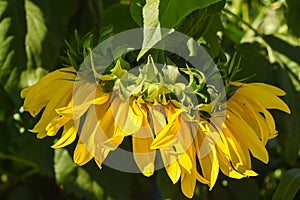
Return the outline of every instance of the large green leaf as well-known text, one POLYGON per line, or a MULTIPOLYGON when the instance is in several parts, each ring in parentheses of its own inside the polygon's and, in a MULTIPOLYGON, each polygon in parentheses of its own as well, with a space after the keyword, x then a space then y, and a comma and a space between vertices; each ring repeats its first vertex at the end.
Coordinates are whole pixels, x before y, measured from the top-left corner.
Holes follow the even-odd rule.
POLYGON ((130 10, 131 16, 137 24, 141 27, 143 26, 143 20, 142 13, 143 3, 144 5, 146 0, 141 1, 139 0, 132 0, 130 6, 130 10))
POLYGON ((273 200, 293 200, 296 194, 300 188, 300 169, 290 169, 292 170, 288 170, 282 177, 275 193, 274 192, 273 200))
POLYGON ((57 184, 65 186, 64 188, 82 198, 83 197, 87 199, 100 199, 98 200, 104 199, 104 191, 96 181, 89 174, 84 168, 75 165, 67 150, 63 149, 55 149, 54 164, 55 176, 57 184))
POLYGON ((0 3, 0 66, 0 84, 3 85, 6 91, 16 91, 18 85, 18 81, 17 81, 22 70, 24 70, 26 66, 26 51, 25 46, 26 24, 26 20, 25 5, 24 1, 18 1, 2 0, 0 3))
POLYGON ((137 59, 141 58, 145 53, 159 41, 162 39, 161 28, 160 30, 159 13, 159 5, 160 1, 158 0, 146 0, 146 3, 144 7, 142 12, 143 14, 143 24, 144 28, 143 33, 143 41, 142 48, 139 54, 137 59))
POLYGON ((142 9, 143 23, 143 27, 145 28, 144 33, 143 47, 141 51, 138 56, 138 59, 142 57, 145 53, 159 41, 165 36, 162 35, 167 34, 167 31, 162 31, 165 33, 161 33, 160 27, 165 28, 174 28, 178 25, 183 21, 183 29, 182 32, 187 32, 191 31, 191 36, 197 35, 199 38, 205 30, 210 26, 206 18, 205 14, 209 15, 213 14, 223 8, 225 1, 220 0, 206 1, 196 1, 192 0, 187 3, 179 0, 174 0, 168 1, 164 0, 146 1, 145 2, 133 1, 131 5, 131 13, 134 20, 139 24, 141 24, 140 13, 141 13, 140 9, 142 9), (186 26, 187 22, 191 22, 191 19, 184 20, 187 16, 198 9, 199 13, 196 13, 196 19, 194 15, 189 18, 195 18, 192 23, 192 28, 186 26), (213 6, 209 9, 203 10, 214 4, 217 6, 213 6), (216 3, 220 2, 220 4, 216 3))
POLYGON ((102 15, 101 21, 102 27, 112 26, 113 27, 113 31, 114 33, 118 33, 124 31, 126 31, 133 28, 137 28, 137 26, 132 19, 130 13, 130 6, 125 4, 117 3, 109 6, 105 9, 102 15))
MULTIPOLYGON (((37 67, 41 67, 52 70, 52 69, 56 68, 55 64, 57 64, 59 60, 58 54, 60 53, 61 49, 64 45, 64 40, 67 36, 69 30, 70 22, 75 13, 77 15, 77 9, 81 11, 82 7, 80 7, 79 0, 63 0, 65 1, 57 0, 46 1, 40 0, 34 0, 35 4, 40 8, 43 13, 46 29, 47 27, 47 33, 42 43, 42 53, 41 51, 42 66, 35 66, 37 67)), ((84 22, 85 25, 87 25, 89 21, 90 23, 94 20, 100 21, 95 17, 84 16, 89 19, 84 22)), ((74 29, 70 30, 71 34, 74 34, 74 29)), ((96 6, 92 8, 96 9, 96 6)), ((90 26, 94 27, 94 24, 90 26)))
POLYGON ((286 1, 288 8, 286 12, 286 17, 287 23, 289 27, 289 28, 295 35, 299 37, 300 35, 299 19, 300 17, 300 1, 296 0, 286 0, 286 1))
MULTIPOLYGON (((183 0, 160 0, 159 3, 159 20, 162 28, 174 28, 187 16, 194 11, 198 9, 200 9, 208 7, 213 4, 215 4, 223 0, 191 0, 187 1, 183 0)), ((134 20, 141 26, 142 26, 142 10, 145 5, 146 5, 146 1, 144 0, 133 0, 131 4, 131 14, 134 20)))
POLYGON ((275 113, 276 118, 281 120, 277 120, 277 126, 279 133, 279 140, 282 147, 282 157, 286 163, 290 165, 294 165, 297 160, 300 147, 300 135, 298 134, 300 130, 300 125, 298 122, 300 115, 300 109, 299 111, 298 106, 300 99, 300 95, 295 89, 295 87, 291 81, 291 77, 288 70, 287 71, 288 66, 284 65, 283 67, 278 66, 275 71, 276 79, 274 83, 285 91, 288 94, 282 98, 285 100, 291 111, 291 114, 289 115, 277 112, 275 113))
POLYGON ((44 18, 42 10, 33 2, 31 1, 25 1, 26 23, 27 21, 27 32, 25 36, 25 45, 26 49, 27 61, 26 65, 28 70, 29 69, 35 67, 35 66, 42 67, 42 60, 41 56, 42 52, 42 45, 47 32, 47 27, 46 27, 44 18))
POLYGON ((290 58, 292 60, 300 64, 300 46, 294 46, 279 38, 273 35, 267 35, 263 37, 265 41, 267 41, 270 46, 275 50, 290 58))
MULTIPOLYGON (((69 0, 63 1, 55 0, 56 3, 53 3, 53 1, 47 1, 52 5, 53 9, 66 10, 66 7, 68 12, 74 8, 76 9, 75 15, 71 18, 69 26, 69 30, 70 30, 69 34, 71 35, 74 33, 74 29, 78 30, 79 33, 85 34, 88 32, 99 33, 101 17, 103 17, 101 15, 103 12, 103 1, 101 0, 69 0), (62 1, 63 3, 65 5, 62 5, 62 1), (61 6, 56 6, 59 5, 61 6)), ((116 2, 113 0, 108 3, 108 5, 116 2)), ((61 20, 59 15, 55 17, 59 19, 57 20, 61 20)), ((50 12, 53 14, 57 13, 54 11, 55 12, 50 12)), ((63 28, 68 28, 66 27, 60 27, 63 28)))
POLYGON ((205 8, 222 0, 189 0, 188 2, 184 0, 161 0, 160 5, 160 18, 161 26, 167 28, 171 28, 175 27, 188 15, 195 10, 205 8))
POLYGON ((75 9, 73 1, 69 0, 62 2, 57 0, 53 1, 25 0, 20 1, 12 0, 1 0, 0 5, 0 82, 9 93, 14 100, 18 100, 19 96, 18 91, 19 87, 22 88, 34 82, 31 78, 36 79, 37 74, 42 71, 40 68, 53 69, 54 64, 57 63, 58 54, 63 44, 63 40, 67 29, 67 25, 70 18, 74 13, 75 9), (22 72, 27 71, 25 76, 22 76, 27 79, 25 80, 20 79, 22 72), (38 72, 34 71, 38 68, 38 72))
POLYGON ((195 38, 193 39, 197 40, 206 33, 211 32, 208 34, 211 34, 213 38, 216 32, 217 31, 221 31, 222 29, 222 25, 220 19, 218 21, 220 11, 222 10, 225 5, 226 1, 222 0, 205 8, 198 9, 194 11, 185 17, 176 28, 176 30, 189 36, 195 38))

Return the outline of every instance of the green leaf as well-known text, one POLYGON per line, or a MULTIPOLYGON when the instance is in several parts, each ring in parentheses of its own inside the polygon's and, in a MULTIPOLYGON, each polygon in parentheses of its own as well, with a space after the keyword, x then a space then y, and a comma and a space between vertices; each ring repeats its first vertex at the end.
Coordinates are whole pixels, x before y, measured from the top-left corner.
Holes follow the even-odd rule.
POLYGON ((241 69, 235 76, 235 80, 239 80, 249 77, 252 77, 246 81, 258 81, 272 84, 273 83, 275 82, 275 72, 273 66, 269 62, 267 58, 267 50, 258 43, 254 42, 255 43, 245 43, 241 44, 237 52, 237 53, 236 57, 241 59, 240 63, 241 69), (248 53, 251 52, 251 54, 248 53))
POLYGON ((286 0, 286 1, 288 8, 285 14, 287 22, 288 25, 290 30, 297 36, 300 37, 300 29, 299 24, 300 12, 300 2, 297 0, 286 0))
POLYGON ((292 112, 290 115, 284 114, 278 111, 274 113, 276 118, 277 119, 281 119, 276 122, 279 135, 278 139, 282 147, 282 153, 281 153, 283 160, 287 163, 292 166, 294 165, 298 158, 298 154, 300 147, 300 135, 298 134, 300 130, 300 125, 298 122, 300 115, 300 109, 299 111, 298 106, 300 99, 300 94, 295 90, 295 86, 293 84, 288 70, 286 70, 288 66, 284 66, 282 67, 278 66, 275 71, 276 79, 275 84, 284 90, 288 94, 282 98, 287 104, 292 112))
POLYGON ((222 47, 221 46, 221 40, 219 36, 216 34, 220 31, 223 31, 223 28, 221 20, 219 15, 214 15, 209 18, 210 26, 208 25, 206 26, 209 26, 204 33, 203 38, 207 41, 207 45, 209 48, 208 50, 215 62, 220 62, 225 63, 227 59, 226 58, 225 53, 222 47))
POLYGON ((44 68, 53 69, 56 62, 57 64, 57 56, 63 43, 63 38, 66 32, 69 19, 74 12, 73 6, 68 6, 68 10, 64 9, 68 4, 72 5, 71 0, 65 1, 60 6, 56 6, 55 1, 62 2, 57 0, 53 1, 47 1, 43 2, 35 0, 17 1, 2 0, 0 3, 0 72, 0 82, 9 93, 15 102, 19 103, 19 87, 28 86, 23 83, 33 83, 33 80, 23 80, 19 78, 24 70, 31 70, 31 72, 38 68, 44 68))
POLYGON ((67 150, 63 149, 56 149, 54 157, 54 164, 55 176, 57 184, 62 185, 68 190, 72 192, 79 197, 84 197, 88 199, 104 199, 104 192, 100 185, 96 182, 92 176, 82 167, 78 167, 74 163, 67 150))
POLYGON ((130 29, 137 28, 137 26, 132 19, 130 13, 130 6, 128 5, 118 3, 116 4, 110 5, 109 7, 105 9, 102 16, 101 21, 103 27, 110 26, 114 27, 113 28, 114 33, 118 33, 124 31, 126 31, 130 29))
POLYGON ((25 1, 26 20, 28 29, 25 38, 26 49, 27 59, 27 69, 29 69, 35 66, 43 67, 42 66, 42 60, 41 56, 42 50, 42 44, 46 35, 47 31, 47 27, 46 27, 42 11, 41 10, 37 5, 30 1, 25 1))
MULTIPOLYGON (((76 29, 81 33, 84 34, 88 32, 99 33, 101 18, 104 10, 103 7, 103 1, 101 0, 66 0, 62 1, 58 0, 55 0, 55 4, 53 1, 47 1, 47 4, 52 6, 54 10, 50 13, 57 16, 53 16, 53 21, 55 22, 54 18, 55 19, 61 20, 59 15, 57 15, 56 9, 64 16, 66 15, 60 11, 65 11, 67 14, 71 11, 76 11, 72 17, 70 21, 69 25, 70 34, 73 34, 75 28, 76 29)), ((61 30, 63 30, 69 26, 66 27, 60 27, 64 29, 61 30)), ((53 30, 57 32, 58 29, 53 30)), ((114 2, 113 0, 109 2, 114 2)))
POLYGON ((209 15, 213 14, 223 8, 225 1, 220 0, 206 1, 202 1, 192 0, 188 3, 178 0, 172 0, 168 1, 164 0, 156 0, 154 1, 146 1, 146 3, 143 7, 141 3, 133 2, 131 8, 131 14, 135 15, 134 18, 137 23, 140 23, 140 18, 136 16, 139 12, 138 10, 142 7, 143 23, 143 27, 146 27, 144 34, 143 47, 141 51, 138 56, 138 60, 152 47, 159 41, 163 38, 167 31, 163 31, 162 34, 160 27, 165 28, 175 28, 183 20, 180 31, 192 33, 188 35, 192 36, 197 35, 199 38, 205 30, 209 27, 205 14, 209 15), (196 16, 193 22, 198 22, 196 23, 187 23, 192 21, 183 19, 196 10, 200 11, 196 15, 196 16), (212 5, 214 5, 210 9, 204 10, 198 10, 201 9, 207 8, 212 5), (186 29, 186 23, 190 24, 190 28, 186 29), (153 28, 146 29, 151 26, 153 28), (218 4, 216 3, 221 2, 218 4))
MULTIPOLYGON (((77 9, 79 9, 79 7, 82 12, 82 8, 79 4, 79 0, 63 0, 65 1, 57 0, 45 1, 33 0, 39 7, 42 10, 47 29, 47 33, 42 44, 43 51, 42 52, 42 66, 35 66, 38 67, 42 67, 46 69, 50 70, 54 69, 56 64, 60 61, 58 55, 64 45, 64 39, 67 37, 68 29, 71 25, 70 26, 70 22, 77 9)), ((94 17, 90 17, 86 15, 83 15, 89 20, 83 25, 87 26, 88 22, 90 23, 94 20, 99 18, 94 17)), ((78 13, 76 13, 76 22, 81 21, 81 18, 77 17, 78 13)), ((71 28, 71 35, 75 31, 71 28)), ((98 8, 95 6, 91 8, 98 8)), ((79 27, 83 29, 83 26, 79 27)))
POLYGON ((279 38, 273 35, 267 35, 263 36, 263 38, 273 49, 284 55, 288 57, 292 60, 300 64, 300 46, 294 46, 279 38))
POLYGON ((191 0, 187 3, 186 1, 182 0, 161 0, 160 5, 160 10, 159 10, 161 26, 165 28, 173 28, 177 26, 184 18, 195 10, 205 8, 222 0, 191 0))
MULTIPOLYGON (((161 27, 166 28, 174 28, 182 22, 184 18, 196 10, 206 8, 214 4, 218 5, 211 8, 205 11, 209 15, 216 12, 216 10, 220 10, 220 5, 223 7, 224 3, 220 4, 216 4, 224 0, 201 0, 203 1, 195 0, 191 0, 187 3, 183 0, 160 0, 159 11, 159 20, 161 24, 161 27)), ((143 26, 143 16, 142 18, 143 12, 142 12, 144 5, 145 7, 146 1, 144 0, 132 0, 130 9, 131 15, 134 20, 139 26, 143 26)))
POLYGON ((17 81, 22 70, 24 70, 26 66, 25 42, 26 28, 26 20, 25 22, 26 15, 25 10, 25 6, 23 1, 0 1, 0 65, 0 84, 4 86, 4 89, 10 93, 13 97, 12 92, 16 96, 18 83, 17 81))
POLYGON ((296 194, 300 187, 300 169, 292 169, 290 170, 289 170, 283 175, 277 188, 274 194, 273 199, 274 200, 293 200, 296 194))
POLYGON ((143 20, 142 13, 142 9, 146 2, 146 0, 132 0, 130 6, 130 12, 131 16, 136 23, 141 27, 143 26, 143 20))
POLYGON ((144 36, 143 41, 142 48, 138 55, 137 60, 139 60, 146 52, 150 50, 150 48, 154 46, 157 42, 161 40, 162 37, 161 32, 159 18, 159 6, 160 0, 146 0, 146 4, 143 8, 143 28, 144 26, 143 35, 144 36))

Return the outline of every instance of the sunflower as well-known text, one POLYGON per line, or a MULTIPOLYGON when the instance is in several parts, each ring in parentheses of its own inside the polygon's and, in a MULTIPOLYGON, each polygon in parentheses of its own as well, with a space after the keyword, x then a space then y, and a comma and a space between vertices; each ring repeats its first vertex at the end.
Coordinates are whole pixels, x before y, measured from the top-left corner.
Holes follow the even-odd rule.
POLYGON ((78 137, 78 141, 73 154, 74 162, 79 165, 84 165, 93 158, 100 168, 110 152, 116 150, 121 144, 125 137, 131 137, 133 155, 136 165, 142 174, 148 177, 154 174, 157 155, 161 158, 162 164, 171 180, 174 184, 180 181, 182 192, 189 198, 193 197, 195 186, 197 181, 207 185, 212 189, 217 179, 219 171, 232 178, 240 178, 258 175, 251 168, 251 155, 265 163, 268 163, 268 153, 265 147, 267 141, 277 135, 274 120, 268 109, 277 109, 289 113, 289 108, 278 96, 286 95, 282 90, 273 86, 261 83, 255 83, 245 84, 233 81, 231 85, 238 88, 226 103, 215 103, 218 98, 212 98, 211 87, 206 84, 204 75, 200 72, 187 66, 179 71, 177 66, 165 65, 160 73, 150 56, 146 65, 139 69, 138 74, 123 69, 119 60, 111 71, 105 74, 98 74, 97 81, 93 82, 76 77, 77 73, 73 66, 51 72, 34 85, 22 90, 21 97, 25 98, 24 109, 34 117, 44 109, 40 119, 31 131, 37 134, 38 138, 56 135, 59 130, 63 129, 61 137, 52 147, 59 148, 69 145, 78 137), (181 73, 189 75, 189 83, 177 81, 181 73))

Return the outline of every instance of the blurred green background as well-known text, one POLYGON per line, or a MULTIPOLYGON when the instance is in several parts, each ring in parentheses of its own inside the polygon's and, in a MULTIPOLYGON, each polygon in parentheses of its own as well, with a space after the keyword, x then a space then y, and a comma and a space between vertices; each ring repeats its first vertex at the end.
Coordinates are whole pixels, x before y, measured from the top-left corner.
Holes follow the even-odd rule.
MULTIPOLYGON (((81 37, 91 31, 98 38, 108 30, 115 33, 143 26, 142 8, 146 0, 0 0, 0 199, 83 199, 186 199, 181 193, 179 184, 173 185, 162 169, 149 179, 139 174, 128 174, 105 167, 100 171, 93 161, 82 167, 76 166, 72 160, 73 144, 66 148, 54 150, 50 148, 56 137, 39 140, 28 130, 38 121, 22 110, 22 101, 19 95, 21 89, 38 81, 40 77, 50 71, 62 67, 66 61, 60 57, 68 55, 67 46, 64 40, 74 43, 74 30, 76 29, 81 37)), ((240 71, 237 78, 251 77, 248 82, 259 81, 278 86, 288 93, 284 98, 292 111, 292 115, 271 111, 275 116, 279 136, 269 141, 267 145, 271 160, 268 165, 253 159, 253 169, 259 173, 257 177, 240 180, 234 180, 220 174, 217 183, 211 192, 206 185, 197 184, 194 199, 214 200, 281 199, 300 199, 300 194, 297 192, 300 186, 300 95, 300 66, 300 28, 299 24, 300 12, 300 0, 294 0, 189 0, 161 0, 159 13, 161 25, 168 28, 173 28, 194 38, 206 48, 220 69, 225 68, 235 52, 241 58, 240 71)), ((78 48, 78 56, 82 56, 83 49, 78 48)))

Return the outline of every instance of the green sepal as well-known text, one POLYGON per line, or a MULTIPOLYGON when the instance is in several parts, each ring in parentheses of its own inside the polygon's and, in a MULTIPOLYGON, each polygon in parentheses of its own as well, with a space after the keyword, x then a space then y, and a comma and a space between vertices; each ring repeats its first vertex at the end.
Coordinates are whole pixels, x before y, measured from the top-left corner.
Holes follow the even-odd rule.
POLYGON ((156 67, 152 57, 153 56, 149 55, 148 58, 147 64, 140 70, 141 75, 145 77, 146 77, 146 81, 151 82, 155 82, 159 81, 157 79, 158 72, 157 67, 156 67))
POLYGON ((177 78, 181 75, 180 74, 178 69, 179 68, 173 65, 164 65, 164 67, 162 69, 164 76, 164 78, 165 82, 170 83, 174 83, 172 84, 176 83, 177 78))
POLYGON ((110 70, 112 75, 117 76, 115 77, 120 78, 126 73, 128 72, 121 67, 121 63, 120 60, 117 60, 115 67, 111 70, 110 70))
POLYGON ((78 71, 80 66, 86 57, 91 51, 94 47, 94 35, 90 32, 81 37, 80 36, 77 30, 76 29, 74 35, 75 41, 72 43, 66 40, 65 42, 67 49, 65 52, 66 55, 61 57, 64 63, 64 65, 71 66, 72 66, 78 71))

